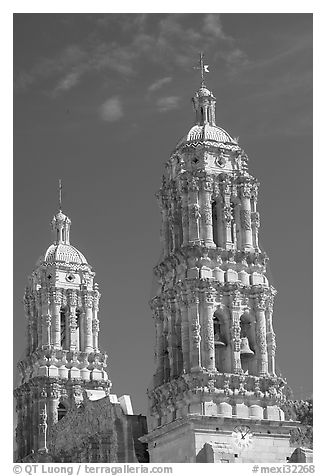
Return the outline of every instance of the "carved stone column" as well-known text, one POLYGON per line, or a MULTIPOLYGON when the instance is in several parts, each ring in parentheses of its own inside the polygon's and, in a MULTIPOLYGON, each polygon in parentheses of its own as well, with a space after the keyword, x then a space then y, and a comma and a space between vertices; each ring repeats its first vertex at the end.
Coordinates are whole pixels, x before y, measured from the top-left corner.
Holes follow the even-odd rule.
POLYGON ((168 203, 167 196, 165 191, 161 190, 158 195, 160 207, 161 209, 161 220, 162 218, 161 227, 161 240, 163 251, 164 256, 168 256, 170 248, 169 243, 169 234, 168 211, 168 203))
POLYGON ((189 333, 189 329, 188 306, 188 302, 186 296, 183 296, 179 303, 181 315, 181 339, 182 345, 183 365, 183 369, 187 374, 190 369, 190 354, 189 333))
POLYGON ((62 300, 62 295, 61 291, 57 289, 52 291, 50 299, 51 305, 51 331, 52 345, 56 348, 61 348, 61 330, 60 315, 60 311, 62 300))
POLYGON ((47 422, 50 427, 56 423, 57 423, 58 419, 58 415, 59 395, 59 388, 57 384, 55 383, 51 383, 50 386, 48 394, 47 415, 47 422))
POLYGON ((163 331, 162 335, 163 339, 163 376, 164 382, 168 382, 170 375, 170 363, 168 347, 168 335, 169 331, 168 326, 168 320, 166 316, 164 314, 163 327, 163 331))
POLYGON ((275 334, 273 328, 272 322, 273 308, 273 297, 268 301, 267 305, 265 315, 266 313, 266 339, 267 343, 268 363, 268 371, 272 376, 276 376, 275 365, 276 343, 275 338, 275 334))
POLYGON ((230 201, 230 197, 225 196, 225 202, 223 210, 224 234, 225 232, 225 247, 228 249, 232 247, 233 246, 232 237, 232 230, 231 232, 233 216, 232 215, 232 209, 230 201))
POLYGON ((68 291, 69 317, 69 350, 73 351, 77 349, 77 337, 76 333, 77 327, 77 319, 76 312, 77 300, 77 296, 76 291, 68 291))
POLYGON ((93 352, 93 345, 92 324, 92 320, 93 310, 92 312, 93 304, 93 296, 92 296, 88 294, 84 296, 84 297, 86 313, 85 314, 85 352, 93 352))
POLYGON ((47 418, 46 405, 44 404, 43 403, 39 417, 40 418, 39 429, 39 436, 38 447, 39 451, 46 452, 47 450, 47 440, 46 436, 47 430, 47 418))
POLYGON ((41 299, 42 319, 41 317, 42 325, 42 346, 49 346, 51 341, 50 331, 51 321, 51 316, 49 312, 49 303, 48 294, 46 290, 42 289, 41 295, 41 299))
POLYGON ((163 322, 164 316, 163 307, 161 303, 157 303, 157 305, 153 308, 155 321, 156 337, 155 353, 156 363, 155 381, 155 385, 160 385, 163 383, 164 369, 164 357, 163 334, 163 322))
POLYGON ((221 179, 220 186, 223 198, 223 203, 222 216, 224 232, 224 240, 226 249, 229 249, 233 247, 232 236, 232 225, 233 217, 231 203, 231 182, 229 177, 225 177, 221 179))
POLYGON ((198 201, 199 181, 197 177, 192 177, 189 181, 188 185, 189 193, 189 243, 196 244, 200 243, 199 230, 199 220, 201 216, 198 201))
POLYGON ((177 347, 176 330, 175 326, 176 322, 176 304, 175 297, 170 297, 167 305, 168 309, 168 348, 170 363, 170 378, 174 378, 177 374, 177 347))
POLYGON ((214 334, 214 325, 213 321, 214 307, 214 288, 209 288, 203 292, 202 312, 203 310, 202 322, 203 346, 202 344, 203 352, 203 358, 202 363, 203 367, 210 371, 215 370, 215 357, 214 334))
POLYGON ((24 306, 25 314, 27 321, 27 348, 26 350, 29 355, 32 351, 32 339, 31 318, 31 306, 30 299, 26 291, 24 299, 24 306))
POLYGON ((235 373, 242 373, 242 368, 240 352, 241 346, 241 337, 240 339, 241 331, 240 319, 241 313, 241 304, 239 295, 235 292, 231 297, 230 308, 232 320, 231 334, 232 341, 231 342, 233 362, 232 363, 232 371, 235 373))
POLYGON ((260 225, 260 216, 256 209, 257 203, 258 188, 258 184, 255 182, 252 186, 251 193, 252 213, 251 213, 252 235, 252 241, 253 247, 259 249, 259 241, 258 237, 260 225))
POLYGON ((191 371, 197 371, 202 369, 201 365, 200 344, 201 338, 200 334, 199 313, 199 304, 198 291, 193 289, 189 297, 189 307, 190 329, 190 341, 191 363, 191 371))
POLYGON ((242 244, 245 249, 252 249, 252 239, 251 216, 251 202, 250 204, 251 188, 250 183, 246 182, 241 186, 241 202, 240 219, 242 231, 242 244))
POLYGON ((266 324, 265 317, 266 303, 264 297, 258 297, 260 298, 255 298, 254 302, 256 319, 256 339, 258 350, 258 375, 262 376, 268 374, 268 358, 267 354, 266 331, 266 324))
POLYGON ((212 204, 211 200, 212 194, 212 177, 206 177, 201 183, 202 190, 201 191, 201 206, 200 210, 201 216, 201 234, 200 238, 203 240, 206 247, 215 247, 215 244, 213 240, 213 232, 212 209, 212 204))
POLYGON ((180 189, 181 197, 181 213, 182 219, 183 241, 183 246, 187 245, 189 241, 189 219, 188 198, 188 192, 187 181, 183 176, 181 179, 180 189))

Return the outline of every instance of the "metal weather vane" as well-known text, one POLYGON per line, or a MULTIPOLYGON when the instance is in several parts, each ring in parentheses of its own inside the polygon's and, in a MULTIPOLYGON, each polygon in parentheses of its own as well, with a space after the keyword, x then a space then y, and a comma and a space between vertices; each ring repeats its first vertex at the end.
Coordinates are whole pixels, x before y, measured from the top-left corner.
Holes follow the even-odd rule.
POLYGON ((59 211, 62 211, 62 182, 60 178, 59 181, 59 211))
POLYGON ((200 53, 199 66, 195 66, 194 69, 197 69, 201 71, 201 87, 204 87, 205 85, 205 80, 204 75, 205 73, 209 73, 209 68, 208 70, 209 65, 204 64, 204 55, 202 52, 200 53))

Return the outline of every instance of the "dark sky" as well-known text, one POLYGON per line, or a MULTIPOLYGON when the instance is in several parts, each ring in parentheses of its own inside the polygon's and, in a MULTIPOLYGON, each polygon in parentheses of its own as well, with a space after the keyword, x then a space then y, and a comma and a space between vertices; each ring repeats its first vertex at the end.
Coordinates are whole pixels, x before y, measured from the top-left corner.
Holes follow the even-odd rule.
POLYGON ((160 255, 160 215, 154 194, 159 189, 164 164, 177 142, 193 124, 191 97, 199 85, 199 75, 193 68, 202 49, 210 68, 207 84, 217 98, 217 122, 238 140, 249 156, 249 170, 261 183, 258 207, 261 214, 260 244, 270 257, 269 278, 278 291, 274 311, 274 325, 277 341, 277 365, 299 399, 312 394, 312 14, 14 14, 14 364, 21 358, 25 344, 25 320, 22 299, 27 278, 39 257, 51 243, 50 220, 57 210, 59 177, 64 181, 63 210, 72 220, 71 241, 86 257, 95 270, 102 295, 100 303, 100 346, 109 353, 109 372, 115 394, 131 394, 135 412, 147 412, 146 389, 153 373, 154 324, 148 304, 153 283, 152 270, 160 255))

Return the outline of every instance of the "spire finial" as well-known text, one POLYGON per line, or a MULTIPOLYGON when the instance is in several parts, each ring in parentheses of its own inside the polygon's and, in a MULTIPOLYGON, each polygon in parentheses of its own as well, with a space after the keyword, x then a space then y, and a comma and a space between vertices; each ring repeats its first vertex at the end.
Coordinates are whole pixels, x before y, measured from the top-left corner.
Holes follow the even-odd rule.
POLYGON ((204 56, 203 52, 200 52, 199 66, 195 66, 194 69, 197 69, 201 71, 201 87, 205 87, 204 73, 208 73, 209 71, 208 69, 209 65, 204 64, 204 56))
POLYGON ((62 181, 63 180, 59 179, 59 211, 62 211, 62 181))

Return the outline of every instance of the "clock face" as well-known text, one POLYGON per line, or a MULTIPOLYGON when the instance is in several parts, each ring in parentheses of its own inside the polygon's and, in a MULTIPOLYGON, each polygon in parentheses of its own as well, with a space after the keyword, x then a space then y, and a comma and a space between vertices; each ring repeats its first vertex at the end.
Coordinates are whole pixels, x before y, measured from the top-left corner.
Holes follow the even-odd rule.
POLYGON ((232 435, 234 442, 234 443, 238 448, 242 449, 246 448, 251 444, 253 436, 249 426, 238 426, 234 428, 232 435))

